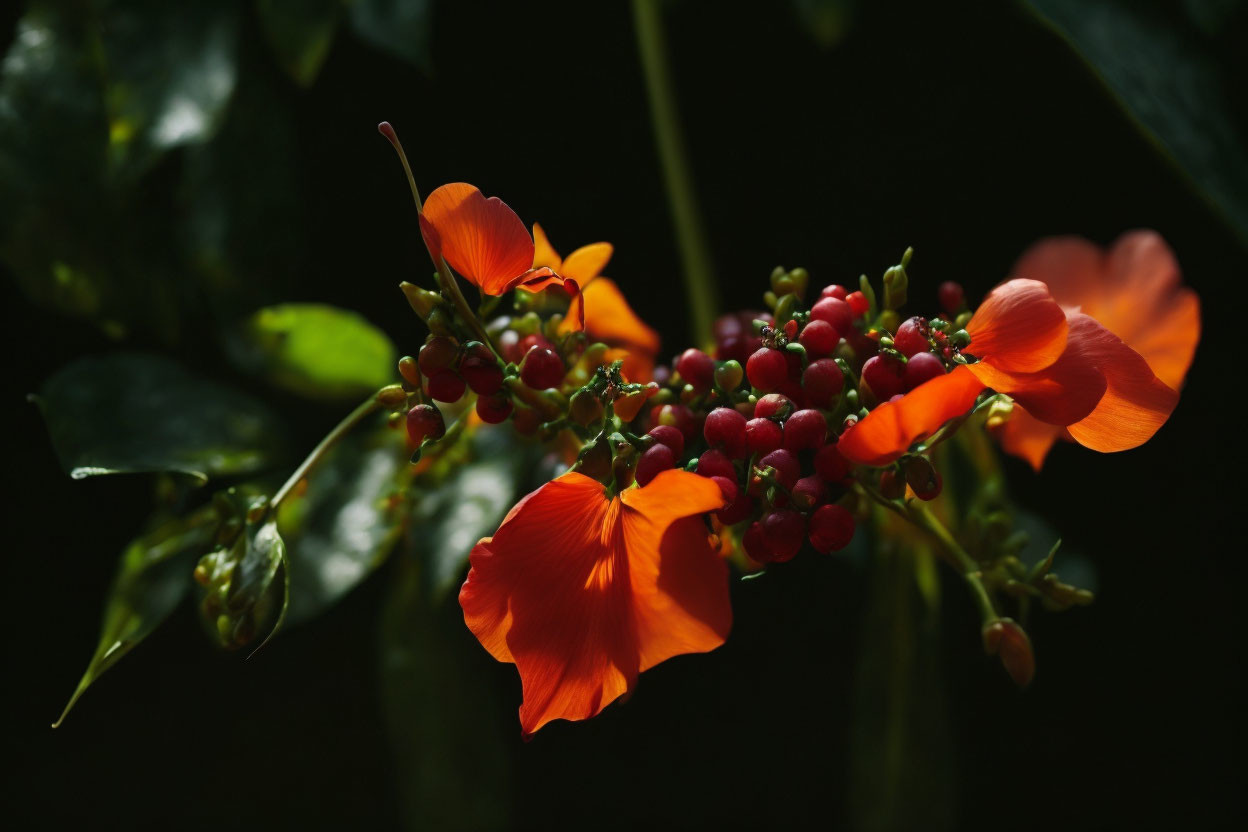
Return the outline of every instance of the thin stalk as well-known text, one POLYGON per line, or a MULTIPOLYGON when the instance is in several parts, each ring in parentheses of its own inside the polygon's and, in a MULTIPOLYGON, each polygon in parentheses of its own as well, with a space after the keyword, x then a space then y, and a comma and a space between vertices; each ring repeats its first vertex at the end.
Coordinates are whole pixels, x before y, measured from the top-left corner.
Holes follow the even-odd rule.
POLYGON ((664 175, 665 185, 673 217, 690 311, 690 319, 697 340, 710 339, 717 305, 712 277, 709 250, 701 223, 679 121, 658 0, 633 0, 634 21, 640 58, 645 78, 656 143, 664 175))
POLYGON ((304 479, 334 445, 364 419, 380 408, 381 404, 375 394, 357 407, 326 435, 281 487, 271 501, 270 508, 274 512, 300 481, 304 479))

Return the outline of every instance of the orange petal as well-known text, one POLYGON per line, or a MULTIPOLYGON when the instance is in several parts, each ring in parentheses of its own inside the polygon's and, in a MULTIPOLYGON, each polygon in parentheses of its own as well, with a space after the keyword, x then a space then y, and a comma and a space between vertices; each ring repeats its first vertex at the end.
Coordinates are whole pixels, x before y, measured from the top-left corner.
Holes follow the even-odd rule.
POLYGON ((728 589, 721 562, 712 570, 703 556, 709 545, 704 532, 699 542, 681 517, 719 507, 723 497, 691 473, 675 472, 677 481, 664 480, 656 494, 607 500, 601 483, 570 471, 518 503, 493 537, 481 541, 471 553, 471 570, 459 596, 467 625, 491 654, 502 661, 514 661, 521 676, 524 699, 519 712, 524 733, 530 735, 552 719, 588 719, 631 688, 640 670, 679 652, 709 650, 721 643, 731 618, 725 619, 728 589))
POLYGON ((539 268, 546 267, 556 272, 560 271, 563 261, 557 252, 550 243, 543 229, 538 223, 533 223, 534 256, 532 264, 532 268, 539 268))
POLYGON ((586 285, 599 276, 613 254, 613 246, 605 242, 598 242, 579 248, 571 253, 563 262, 560 272, 564 277, 575 279, 582 285, 586 285))
POLYGON ((853 463, 872 466, 885 465, 897 459, 918 440, 931 434, 947 421, 965 413, 972 407, 985 385, 962 365, 950 373, 930 380, 920 385, 897 401, 880 404, 856 425, 843 434, 837 446, 843 456, 853 463))
POLYGON ((479 189, 465 183, 453 183, 437 188, 425 202, 421 227, 431 251, 438 251, 453 268, 488 295, 501 295, 511 281, 531 268, 534 256, 534 245, 524 225, 513 211, 497 197, 486 198, 479 189))
MULTIPOLYGON (((599 277, 583 288, 585 308, 586 333, 594 340, 602 341, 610 345, 628 348, 646 353, 652 356, 658 352, 660 344, 660 336, 639 318, 628 303, 617 284, 607 278, 599 277)), ((564 329, 571 329, 570 324, 565 323, 564 329)))
MULTIPOLYGON (((1090 302, 1095 303, 1104 277, 1105 257, 1100 247, 1083 238, 1075 236, 1059 236, 1040 240, 1028 248, 1016 263, 1010 273, 1012 277, 1040 281, 1047 285, 1053 298, 1062 306, 1082 306, 1090 302)), ((1094 313, 1085 308, 1085 312, 1094 313)))
POLYGON ((1071 317, 1072 330, 1077 324, 1079 349, 1103 374, 1107 383, 1106 392, 1090 415, 1068 427, 1069 434, 1082 445, 1104 453, 1135 448, 1150 439, 1167 420, 1177 404, 1179 395, 1158 378, 1143 357, 1115 335, 1087 316, 1079 315, 1071 317))
POLYGON ((1035 471, 1039 472, 1048 453, 1061 434, 1063 428, 1037 420, 1020 406, 1016 405, 1008 420, 994 432, 1003 450, 1028 462, 1035 471))
POLYGON ((723 507, 723 496, 710 480, 682 470, 663 471, 644 488, 624 490, 624 534, 627 547, 642 672, 676 655, 711 651, 724 643, 732 625, 727 566, 710 543, 707 527, 701 515, 723 507))
POLYGON ((1002 284, 989 293, 974 314, 966 329, 971 336, 970 353, 1007 372, 1036 372, 1052 364, 1063 353, 1066 337, 1066 318, 1060 306, 1055 302, 1044 284, 1033 280, 1014 279, 1002 284))

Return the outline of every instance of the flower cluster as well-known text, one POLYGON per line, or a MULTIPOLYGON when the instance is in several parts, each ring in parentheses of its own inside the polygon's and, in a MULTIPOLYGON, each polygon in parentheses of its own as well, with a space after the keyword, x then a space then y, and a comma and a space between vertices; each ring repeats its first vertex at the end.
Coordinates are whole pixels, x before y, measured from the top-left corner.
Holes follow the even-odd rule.
POLYGON ((406 426, 416 459, 448 434, 444 414, 457 415, 453 429, 512 421, 518 433, 552 443, 564 455, 567 471, 515 504, 494 535, 476 544, 459 598, 467 625, 493 657, 516 665, 523 683, 522 728, 528 736, 553 719, 587 719, 633 688, 639 673, 675 655, 710 651, 724 642, 731 626, 729 562, 747 573, 788 561, 808 547, 823 555, 843 549, 881 506, 939 540, 948 559, 975 589, 984 615, 984 644, 1023 685, 1035 670, 1029 639, 1018 624, 998 612, 998 594, 1031 592, 1060 607, 1090 599, 1040 568, 1026 569, 1009 555, 970 555, 923 504, 943 493, 936 449, 965 425, 986 426, 1007 450, 1038 468, 1058 437, 1104 452, 1131 449, 1148 440, 1171 415, 1199 336, 1199 308, 1162 239, 1149 231, 1127 234, 1107 253, 1080 239, 1042 241, 972 310, 957 282, 940 285, 938 315, 901 317, 910 286, 910 250, 877 282, 816 287, 806 269, 775 269, 764 297, 768 311, 731 314, 716 321, 712 349, 687 348, 668 365, 656 365, 660 339, 632 310, 616 284, 600 274, 613 254, 610 244, 594 243, 561 258, 537 224, 530 231, 503 202, 463 183, 441 186, 419 207, 421 233, 437 270, 437 292, 404 283, 404 293, 431 333, 416 357, 400 361, 406 426), (456 273, 481 290, 482 306, 473 312, 458 289, 456 273))

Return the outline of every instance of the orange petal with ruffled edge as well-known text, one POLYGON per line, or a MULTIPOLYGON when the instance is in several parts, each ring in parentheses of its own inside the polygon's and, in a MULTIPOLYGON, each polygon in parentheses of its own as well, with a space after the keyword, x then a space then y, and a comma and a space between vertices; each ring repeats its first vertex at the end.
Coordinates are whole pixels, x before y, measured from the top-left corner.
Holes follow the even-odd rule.
POLYGON ((657 354, 660 344, 660 337, 657 332, 644 323, 633 310, 616 283, 607 278, 599 277, 584 287, 586 332, 591 338, 611 345, 642 352, 652 357, 657 354))
POLYGON ((1099 369, 1107 384, 1106 391, 1090 415, 1067 427, 1070 436, 1085 447, 1104 452, 1120 451, 1137 447, 1150 439, 1168 419, 1178 402, 1179 394, 1160 380, 1144 358, 1114 334, 1086 315, 1071 315, 1072 338, 1087 362, 1099 369))
POLYGON ((1040 421, 1032 416, 1022 406, 1016 406, 1007 421, 994 432, 1004 451, 1029 463, 1035 471, 1039 472, 1048 453, 1062 433, 1063 428, 1040 421))
POLYGON ((1006 372, 1036 372, 1052 364, 1062 354, 1066 339, 1066 316, 1043 283, 1033 280, 1014 279, 999 285, 984 299, 966 327, 972 341, 967 351, 977 357, 1006 372))
POLYGON ((459 596, 467 624, 486 649, 500 661, 514 661, 521 676, 524 700, 519 711, 523 733, 530 736, 552 719, 588 719, 631 688, 639 672, 677 654, 708 651, 722 644, 731 625, 726 566, 712 551, 700 514, 722 507, 723 496, 711 481, 681 470, 662 473, 644 489, 634 489, 608 501, 601 483, 570 471, 522 500, 510 513, 493 537, 482 540, 470 553, 471 569, 459 596))
POLYGON ((488 295, 502 295, 510 283, 533 266, 534 243, 520 218, 497 197, 486 198, 477 187, 464 183, 452 183, 437 188, 424 203, 420 226, 431 253, 444 257, 450 266, 488 295))
POLYGON ((969 411, 985 385, 963 365, 951 372, 923 383, 897 401, 882 403, 841 436, 837 446, 842 455, 855 464, 878 466, 889 464, 901 456, 917 441, 933 433, 946 422, 969 411))
POLYGON ((1154 231, 1142 230, 1124 233, 1106 253, 1089 241, 1076 237, 1047 238, 1030 247, 1015 266, 1014 275, 1046 282, 1056 301, 1064 306, 1074 306, 1094 318, 1141 355, 1166 386, 1179 390, 1190 365, 1201 333, 1199 300, 1194 291, 1183 287, 1178 263, 1164 239, 1154 231))

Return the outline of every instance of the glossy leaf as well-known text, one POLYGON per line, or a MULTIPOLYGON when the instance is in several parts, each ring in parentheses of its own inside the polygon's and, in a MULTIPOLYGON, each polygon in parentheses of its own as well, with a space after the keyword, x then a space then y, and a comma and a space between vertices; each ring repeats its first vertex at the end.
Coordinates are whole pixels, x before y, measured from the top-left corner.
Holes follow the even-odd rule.
POLYGON ((251 473, 267 465, 279 454, 284 440, 277 420, 263 404, 239 392, 194 375, 169 359, 137 353, 119 353, 80 359, 50 377, 34 399, 44 415, 53 445, 65 471, 76 479, 102 474, 144 472, 179 472, 206 482, 210 477, 251 473))
POLYGON ((291 599, 287 620, 293 625, 307 620, 327 610, 383 563, 400 536, 409 516, 404 490, 411 478, 403 432, 382 426, 361 427, 340 442, 311 473, 305 491, 284 501, 277 522, 289 549, 291 565, 291 599))
MULTIPOLYGON (((1248 136, 1232 117, 1232 97, 1242 93, 1231 74, 1219 65, 1211 40, 1182 16, 1179 4, 1152 5, 1124 0, 1029 0, 1029 5, 1088 62, 1126 111, 1165 152, 1170 155, 1229 221, 1244 240, 1248 241, 1248 136)), ((1200 14, 1197 21, 1216 27, 1220 14, 1200 14)))
POLYGON ((395 57, 429 71, 431 64, 431 0, 352 0, 350 8, 350 22, 353 30, 359 37, 395 57))
POLYGON ((168 520, 130 544, 122 554, 118 570, 106 603, 99 642, 83 676, 60 717, 53 727, 59 726, 86 690, 105 672, 117 663, 162 623, 182 599, 191 585, 191 573, 197 557, 211 547, 219 516, 211 505, 187 517, 168 520))
MULTIPOLYGON (((515 743, 514 710, 500 700, 496 679, 502 668, 480 647, 464 625, 462 613, 452 597, 436 603, 427 597, 418 574, 420 565, 409 553, 402 561, 382 617, 379 644, 380 685, 407 827, 414 829, 467 830, 506 828, 510 817, 513 770, 509 744, 515 743)), ((425 532, 413 529, 418 538, 425 532)))
POLYGON ((291 303, 258 310, 245 324, 240 335, 231 346, 231 352, 243 367, 266 376, 274 383, 290 391, 313 398, 328 399, 358 398, 396 380, 397 351, 389 338, 357 313, 327 305, 291 303))
POLYGON ((299 85, 306 87, 314 82, 329 52, 340 20, 342 8, 341 0, 259 0, 257 10, 264 33, 284 71, 299 85))

